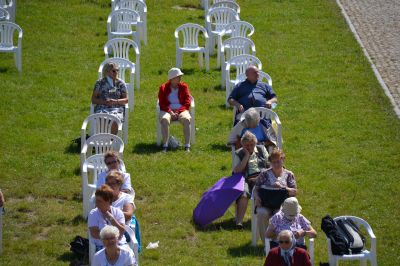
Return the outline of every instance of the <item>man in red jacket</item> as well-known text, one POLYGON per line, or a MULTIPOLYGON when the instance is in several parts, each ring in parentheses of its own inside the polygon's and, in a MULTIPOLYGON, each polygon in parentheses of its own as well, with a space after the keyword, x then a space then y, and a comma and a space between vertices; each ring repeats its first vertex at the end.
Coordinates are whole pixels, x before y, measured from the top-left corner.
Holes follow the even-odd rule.
POLYGON ((168 72, 168 77, 169 81, 161 85, 159 89, 158 100, 159 98, 160 113, 159 120, 160 118, 163 147, 163 151, 166 152, 168 148, 169 132, 170 121, 179 121, 183 126, 183 131, 185 139, 185 150, 190 153, 190 125, 191 117, 189 112, 191 101, 191 96, 188 87, 188 85, 181 81, 181 77, 183 74, 179 68, 171 68, 168 72))

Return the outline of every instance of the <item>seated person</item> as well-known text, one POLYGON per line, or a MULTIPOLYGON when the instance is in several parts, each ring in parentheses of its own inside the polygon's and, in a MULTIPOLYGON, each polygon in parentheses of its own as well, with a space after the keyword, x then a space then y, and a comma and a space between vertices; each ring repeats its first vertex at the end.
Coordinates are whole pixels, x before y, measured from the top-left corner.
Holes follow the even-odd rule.
POLYGON ((283 230, 278 234, 278 238, 279 246, 271 249, 267 255, 264 266, 310 266, 312 265, 310 259, 309 255, 305 249, 299 248, 295 245, 296 241, 294 236, 292 232, 288 230, 283 230))
POLYGON ((190 153, 190 141, 191 133, 190 128, 191 116, 189 112, 191 104, 191 98, 187 83, 181 82, 181 80, 183 74, 179 68, 171 68, 168 72, 168 77, 169 81, 160 86, 158 95, 160 111, 159 119, 161 124, 161 128, 163 148, 163 152, 166 152, 168 148, 169 132, 170 121, 179 121, 183 126, 183 130, 185 141, 185 150, 190 153))
MULTIPOLYGON (((96 105, 95 108, 95 113, 105 113, 113 115, 119 118, 123 123, 124 119, 124 106, 128 103, 127 92, 126 84, 121 80, 117 78, 119 70, 118 67, 115 63, 110 62, 104 65, 102 74, 103 78, 97 81, 95 84, 92 96, 92 103, 96 105)), ((114 123, 111 130, 112 134, 118 134, 118 127, 116 123, 114 123)))
POLYGON ((236 201, 236 223, 238 228, 243 228, 243 219, 247 208, 248 200, 251 196, 252 191, 256 178, 263 169, 268 167, 267 156, 268 158, 268 153, 263 145, 256 145, 257 139, 255 135, 250 132, 247 132, 242 136, 241 141, 243 148, 238 149, 235 153, 233 161, 233 173, 241 173, 245 178, 244 192, 236 201))
POLYGON ((249 131, 255 135, 258 141, 259 146, 264 144, 267 148, 272 147, 276 147, 276 137, 270 123, 267 123, 265 119, 260 121, 260 116, 258 112, 254 108, 250 108, 245 114, 244 119, 236 124, 232 130, 230 135, 228 139, 228 145, 234 145, 236 149, 241 148, 240 139, 246 131, 249 131))
POLYGON ((279 211, 271 217, 270 223, 265 234, 268 238, 272 239, 271 246, 272 247, 278 246, 278 241, 277 237, 280 232, 284 230, 290 230, 294 235, 296 240, 295 245, 298 247, 306 248, 304 238, 306 236, 313 238, 315 238, 317 234, 315 230, 312 227, 310 221, 305 218, 301 213, 301 207, 295 197, 289 197, 283 203, 280 211, 279 211))
POLYGON ((261 198, 260 197, 258 191, 261 187, 266 188, 285 188, 288 192, 288 196, 296 196, 297 188, 294 174, 288 170, 283 167, 285 156, 282 150, 278 149, 274 149, 270 154, 268 159, 272 167, 261 172, 256 181, 255 188, 254 196, 257 209, 257 218, 258 228, 262 242, 266 241, 265 240, 265 232, 268 226, 269 220, 274 213, 278 211, 278 209, 273 210, 262 206, 261 198))
POLYGON ((121 246, 118 245, 118 240, 120 233, 117 227, 109 225, 106 225, 100 232, 100 238, 102 241, 104 248, 100 250, 94 255, 93 259, 92 266, 103 266, 107 265, 122 266, 134 266, 138 265, 133 252, 129 247, 121 246))
MULTIPOLYGON (((108 169, 108 171, 102 172, 98 175, 96 187, 98 188, 103 184, 105 184, 105 179, 108 173, 112 170, 121 170, 120 165, 120 159, 117 152, 113 151, 109 151, 104 154, 104 161, 108 169)), ((124 174, 123 172, 123 182, 121 186, 121 191, 130 194, 135 195, 134 191, 131 185, 131 183, 130 174, 125 172, 124 174)))
POLYGON ((259 69, 255 66, 249 66, 245 72, 246 76, 246 80, 237 84, 233 89, 228 99, 228 103, 232 106, 236 107, 238 113, 236 117, 237 122, 240 118, 241 114, 248 109, 252 107, 262 107, 271 108, 273 103, 277 103, 277 98, 275 93, 271 87, 267 84, 258 80, 259 76, 259 69))
POLYGON ((126 244, 126 240, 124 236, 125 228, 125 220, 123 212, 118 208, 112 207, 113 191, 108 185, 102 185, 99 190, 98 188, 95 193, 96 208, 91 210, 88 217, 88 225, 91 237, 93 242, 96 246, 96 251, 97 251, 103 248, 103 244, 100 239, 100 230, 107 225, 112 225, 118 228, 119 232, 120 230, 119 244, 122 245, 126 244))

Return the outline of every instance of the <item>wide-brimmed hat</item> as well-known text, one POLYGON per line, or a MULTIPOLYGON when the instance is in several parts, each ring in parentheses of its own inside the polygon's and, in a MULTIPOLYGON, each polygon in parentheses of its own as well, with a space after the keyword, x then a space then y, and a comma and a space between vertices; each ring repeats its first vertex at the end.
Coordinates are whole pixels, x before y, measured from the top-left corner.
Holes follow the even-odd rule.
POLYGON ((298 202, 297 198, 293 197, 289 197, 283 202, 282 207, 282 211, 285 217, 290 218, 297 216, 301 211, 302 209, 298 202))
POLYGON ((178 68, 171 68, 168 72, 168 79, 170 80, 176 77, 184 75, 184 73, 178 68))

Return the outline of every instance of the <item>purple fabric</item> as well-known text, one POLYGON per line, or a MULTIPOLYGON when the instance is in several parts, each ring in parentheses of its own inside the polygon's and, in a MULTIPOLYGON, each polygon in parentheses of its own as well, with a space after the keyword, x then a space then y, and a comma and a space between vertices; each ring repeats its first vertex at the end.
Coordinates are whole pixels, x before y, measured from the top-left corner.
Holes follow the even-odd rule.
POLYGON ((240 174, 235 174, 230 177, 224 177, 219 180, 207 191, 203 195, 195 209, 193 211, 193 221, 201 226, 205 226, 209 224, 214 220, 224 215, 224 214, 231 204, 243 193, 244 189, 244 177, 240 174))
MULTIPOLYGON (((274 231, 275 235, 284 230, 289 230, 293 232, 293 233, 298 230, 301 229, 306 231, 310 230, 310 226, 311 224, 309 220, 305 218, 302 214, 298 214, 295 219, 291 221, 284 217, 283 211, 279 211, 271 217, 270 223, 274 226, 275 230, 274 231)), ((297 239, 297 244, 305 245, 304 239, 304 237, 302 237, 297 239)), ((274 240, 277 241, 277 239, 274 240)))

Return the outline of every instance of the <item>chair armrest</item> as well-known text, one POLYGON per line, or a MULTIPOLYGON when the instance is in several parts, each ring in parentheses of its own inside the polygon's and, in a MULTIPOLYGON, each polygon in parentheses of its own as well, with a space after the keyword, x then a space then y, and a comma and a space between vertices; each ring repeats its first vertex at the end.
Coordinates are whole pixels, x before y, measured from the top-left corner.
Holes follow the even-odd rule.
POLYGON ((265 238, 265 250, 264 250, 266 254, 267 257, 270 250, 270 243, 271 239, 266 237, 265 238))

